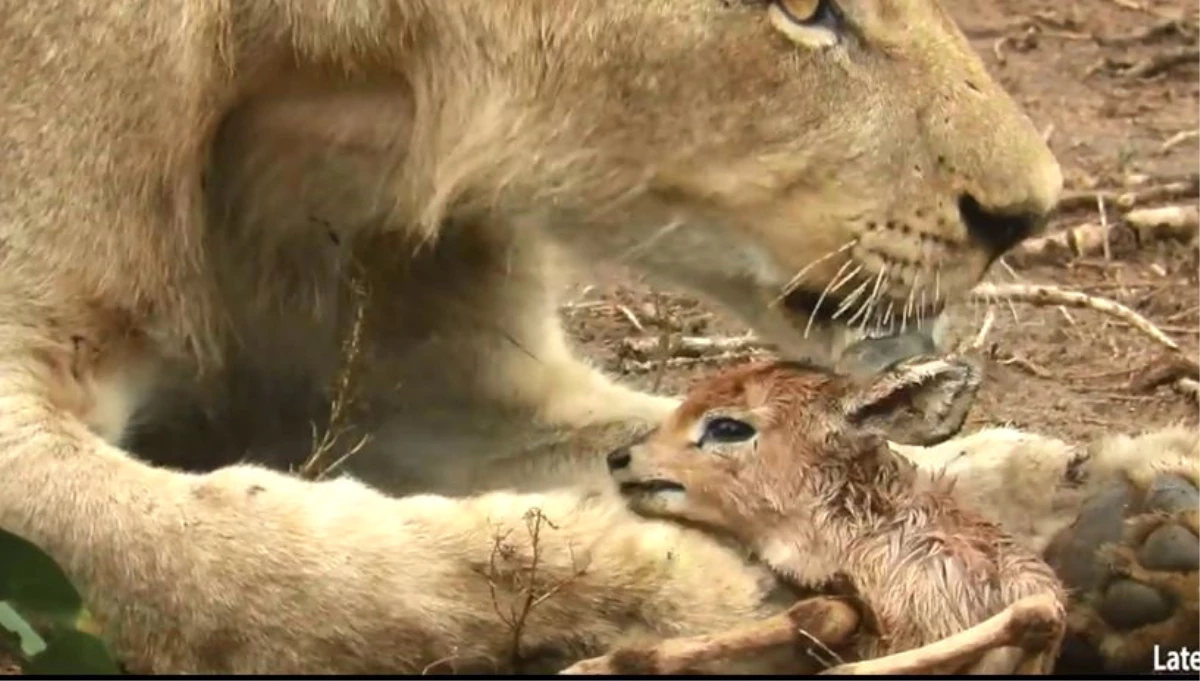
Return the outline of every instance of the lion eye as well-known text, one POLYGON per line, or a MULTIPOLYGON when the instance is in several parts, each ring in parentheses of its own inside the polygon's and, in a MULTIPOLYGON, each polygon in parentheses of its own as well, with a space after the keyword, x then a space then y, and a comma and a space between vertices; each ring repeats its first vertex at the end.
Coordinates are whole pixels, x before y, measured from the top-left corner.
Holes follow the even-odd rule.
POLYGON ((743 421, 726 417, 716 417, 706 423, 701 439, 702 444, 706 442, 721 443, 734 443, 748 440, 756 434, 756 429, 751 425, 743 421))
POLYGON ((774 6, 782 16, 792 23, 800 27, 833 29, 837 27, 838 21, 838 13, 833 0, 771 0, 774 6))

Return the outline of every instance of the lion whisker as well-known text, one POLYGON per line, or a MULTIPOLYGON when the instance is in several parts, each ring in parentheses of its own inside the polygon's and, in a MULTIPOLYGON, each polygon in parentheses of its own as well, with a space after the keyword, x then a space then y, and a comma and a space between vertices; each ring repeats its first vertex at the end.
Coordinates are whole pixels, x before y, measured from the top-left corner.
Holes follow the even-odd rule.
POLYGON ((781 301, 798 287, 804 276, 808 274, 814 267, 834 257, 839 254, 849 250, 859 243, 859 238, 854 238, 841 246, 815 259, 805 266, 786 283, 781 293, 771 304, 774 305, 781 301))
POLYGON ((874 286, 864 305, 860 308, 859 312, 846 323, 852 326, 861 313, 862 318, 859 324, 860 330, 863 330, 871 316, 878 299, 879 293, 890 269, 886 264, 879 271, 876 276, 874 286))
POLYGON ((855 303, 865 290, 871 283, 871 279, 865 279, 858 287, 848 294, 839 307, 830 318, 835 320, 851 307, 855 303))
POLYGON ((806 324, 803 337, 807 339, 811 330, 812 326, 823 301, 828 294, 835 291, 859 273, 862 269, 861 265, 856 266, 844 279, 839 279, 843 271, 855 261, 848 259, 836 273, 830 284, 825 287, 819 296, 817 301, 809 315, 809 318, 806 324))
POLYGON ((913 315, 913 307, 915 300, 915 294, 920 285, 922 271, 918 270, 910 283, 909 290, 904 309, 902 314, 901 331, 906 333, 908 318, 913 315))

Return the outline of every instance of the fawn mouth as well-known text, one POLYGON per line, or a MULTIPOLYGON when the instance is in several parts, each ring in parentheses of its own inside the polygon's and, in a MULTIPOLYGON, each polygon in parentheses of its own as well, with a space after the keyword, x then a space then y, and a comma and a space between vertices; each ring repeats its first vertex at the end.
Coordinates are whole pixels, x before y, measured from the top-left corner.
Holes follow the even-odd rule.
POLYGON ((620 493, 624 495, 643 494, 651 494, 666 491, 684 491, 685 487, 679 483, 663 479, 652 479, 650 480, 631 482, 624 482, 619 485, 620 493))

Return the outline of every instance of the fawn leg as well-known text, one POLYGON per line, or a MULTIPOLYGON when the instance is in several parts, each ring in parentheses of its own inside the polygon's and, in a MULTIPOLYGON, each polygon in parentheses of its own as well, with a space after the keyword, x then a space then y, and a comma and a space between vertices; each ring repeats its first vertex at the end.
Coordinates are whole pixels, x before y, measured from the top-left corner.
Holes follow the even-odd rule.
POLYGON ((1017 646, 1007 646, 989 651, 983 654, 978 662, 969 665, 962 673, 968 675, 1000 675, 1004 676, 1023 675, 1049 675, 1053 670, 1055 655, 1050 652, 1057 649, 1052 647, 1040 650, 1026 650, 1017 646))
POLYGON ((927 673, 933 670, 958 667, 974 663, 982 655, 1000 647, 1019 646, 1028 650, 1057 649, 1055 642, 1062 636, 1064 616, 1062 608, 1055 597, 1047 594, 1023 598, 996 615, 968 629, 928 645, 879 658, 835 666, 820 673, 838 675, 900 674, 927 673))
POLYGON ((559 672, 564 675, 587 674, 648 675, 681 674, 698 665, 742 658, 780 645, 814 643, 828 647, 839 647, 845 644, 858 629, 861 619, 859 612, 844 599, 833 597, 814 597, 799 602, 783 613, 750 625, 719 634, 669 639, 652 644, 623 647, 603 656, 581 661, 559 672))

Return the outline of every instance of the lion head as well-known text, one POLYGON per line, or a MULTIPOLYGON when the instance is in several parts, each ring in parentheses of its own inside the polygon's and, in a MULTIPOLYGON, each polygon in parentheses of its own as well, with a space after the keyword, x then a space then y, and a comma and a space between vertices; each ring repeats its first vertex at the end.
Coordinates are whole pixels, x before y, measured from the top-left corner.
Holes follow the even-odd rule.
POLYGON ((435 20, 438 41, 421 57, 435 76, 413 82, 431 112, 414 138, 421 159, 437 159, 419 187, 429 217, 470 201, 519 221, 535 222, 557 241, 585 257, 626 263, 670 286, 682 286, 730 309, 789 353, 829 362, 853 340, 928 328, 946 304, 964 296, 998 256, 1043 225, 1062 188, 1061 168, 1028 118, 992 78, 937 0, 615 0, 579 2, 505 0, 486 3, 459 3, 435 20))
MULTIPOLYGON (((663 284, 696 293, 731 310, 787 354, 830 365, 846 358, 876 366, 933 349, 927 337, 945 305, 963 297, 999 255, 1043 226, 1061 191, 1061 170, 1032 123, 991 77, 938 0, 447 0, 404 4, 400 31, 381 29, 379 40, 397 47, 403 83, 384 98, 354 99, 340 76, 340 113, 371 111, 363 137, 403 146, 398 200, 421 236, 445 236, 445 225, 464 222, 541 234, 586 260, 626 264, 663 284)), ((371 198, 322 212, 334 216, 391 204, 371 198)), ((322 186, 378 171, 324 171, 322 186)), ((355 115, 318 117, 337 137, 355 115)), ((300 116, 304 108, 287 100, 276 109, 300 116)), ((343 164, 352 170, 363 162, 352 147, 343 164)), ((370 25, 388 25, 387 16, 372 16, 370 25)), ((364 55, 381 49, 373 43, 359 46, 364 55)), ((288 148, 272 146, 271 163, 288 148)), ((360 196, 348 188, 323 194, 360 196)))

